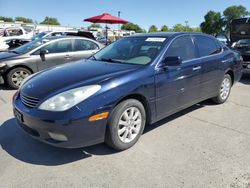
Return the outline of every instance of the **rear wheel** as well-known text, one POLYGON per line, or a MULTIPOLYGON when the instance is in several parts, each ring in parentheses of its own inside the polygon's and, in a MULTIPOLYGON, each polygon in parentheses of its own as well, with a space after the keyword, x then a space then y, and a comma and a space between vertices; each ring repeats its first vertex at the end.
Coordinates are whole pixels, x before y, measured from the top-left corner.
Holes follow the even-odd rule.
POLYGON ((18 89, 24 79, 30 75, 31 75, 31 73, 28 69, 20 67, 16 68, 15 68, 11 70, 7 73, 6 78, 7 83, 10 87, 14 89, 18 89))
POLYGON ((138 100, 133 99, 129 99, 122 102, 115 107, 110 116, 107 129, 105 142, 111 147, 117 150, 121 151, 127 149, 131 147, 137 142, 143 131, 145 126, 146 119, 146 115, 144 107, 138 100))
POLYGON ((232 85, 232 80, 230 75, 226 74, 223 79, 220 87, 219 94, 215 97, 212 99, 215 103, 220 104, 224 103, 228 98, 230 94, 232 85))

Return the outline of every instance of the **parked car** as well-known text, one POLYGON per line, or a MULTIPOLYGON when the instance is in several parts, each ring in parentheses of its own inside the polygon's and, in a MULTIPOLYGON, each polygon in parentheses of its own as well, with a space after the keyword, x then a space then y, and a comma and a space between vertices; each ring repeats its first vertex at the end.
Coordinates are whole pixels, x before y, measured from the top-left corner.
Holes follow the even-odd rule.
POLYGON ((197 33, 152 33, 122 38, 103 49, 88 60, 54 68, 40 72, 28 78, 13 98, 14 113, 18 123, 26 132, 36 139, 55 146, 69 148, 81 147, 100 143, 105 141, 108 145, 118 150, 124 150, 134 145, 141 135, 146 124, 151 124, 192 105, 210 98, 215 102, 219 104, 223 103, 228 99, 232 85, 241 78, 242 62, 239 54, 234 52, 211 36, 197 33))
POLYGON ((111 44, 111 40, 106 38, 107 37, 97 37, 96 39, 98 42, 104 44, 102 45, 107 45, 111 44))
POLYGON ((250 18, 242 18, 238 19, 235 19, 231 21, 230 26, 230 38, 226 37, 228 36, 226 35, 221 34, 217 36, 217 39, 221 41, 224 40, 225 43, 232 49, 240 52, 243 60, 243 73, 250 73, 250 18))
POLYGON ((59 36, 77 36, 82 37, 89 38, 93 40, 96 40, 92 33, 87 31, 44 31, 46 32, 41 32, 33 36, 31 40, 35 40, 44 38, 48 37, 59 36))
POLYGON ((33 41, 23 45, 13 50, 6 52, 0 53, 0 76, 3 76, 6 83, 11 87, 17 89, 25 78, 31 74, 40 71, 44 69, 62 64, 87 58, 95 53, 103 47, 103 45, 93 40, 87 38, 79 37, 75 37, 69 36, 67 37, 51 37, 33 41))
POLYGON ((8 50, 9 46, 5 41, 0 38, 0 52, 8 50))
POLYGON ((23 27, 10 27, 2 29, 1 28, 0 35, 0 51, 6 51, 15 47, 17 47, 29 41, 33 35, 33 33, 31 30, 30 32, 26 31, 23 27))

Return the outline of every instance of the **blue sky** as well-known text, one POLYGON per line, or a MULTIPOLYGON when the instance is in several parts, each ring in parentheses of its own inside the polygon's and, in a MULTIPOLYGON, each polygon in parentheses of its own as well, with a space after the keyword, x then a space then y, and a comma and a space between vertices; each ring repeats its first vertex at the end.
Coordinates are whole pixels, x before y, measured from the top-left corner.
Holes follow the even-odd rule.
POLYGON ((57 17, 59 21, 62 25, 79 26, 87 27, 90 23, 86 22, 82 22, 83 19, 106 12, 116 15, 121 11, 121 17, 131 22, 138 24, 144 29, 148 29, 150 25, 154 24, 159 27, 165 24, 171 27, 175 24, 179 23, 184 24, 186 20, 190 26, 194 27, 198 26, 203 21, 203 17, 208 10, 222 11, 229 6, 234 5, 244 5, 250 12, 250 0, 185 0, 129 0, 92 0, 88 1, 84 0, 64 0, 60 1, 56 0, 0 0, 0 16, 6 16, 11 17, 22 16, 31 18, 40 22, 44 19, 45 16, 57 17))

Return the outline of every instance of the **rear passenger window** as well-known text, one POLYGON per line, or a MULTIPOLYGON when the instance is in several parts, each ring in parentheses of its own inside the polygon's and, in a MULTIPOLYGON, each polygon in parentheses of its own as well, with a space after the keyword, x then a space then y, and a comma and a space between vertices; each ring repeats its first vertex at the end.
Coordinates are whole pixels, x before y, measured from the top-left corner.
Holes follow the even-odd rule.
POLYGON ((74 50, 74 51, 78 51, 93 50, 97 50, 99 49, 98 45, 93 42, 86 40, 79 39, 75 39, 74 50))
POLYGON ((196 43, 198 47, 200 57, 208 56, 211 55, 219 53, 221 50, 217 45, 215 41, 212 39, 208 37, 204 36, 194 36, 196 43))
POLYGON ((179 37, 172 42, 167 51, 165 55, 165 57, 170 57, 177 56, 181 57, 182 61, 185 61, 190 60, 196 58, 196 52, 195 47, 192 40, 191 40, 190 36, 181 36, 183 37, 179 37))

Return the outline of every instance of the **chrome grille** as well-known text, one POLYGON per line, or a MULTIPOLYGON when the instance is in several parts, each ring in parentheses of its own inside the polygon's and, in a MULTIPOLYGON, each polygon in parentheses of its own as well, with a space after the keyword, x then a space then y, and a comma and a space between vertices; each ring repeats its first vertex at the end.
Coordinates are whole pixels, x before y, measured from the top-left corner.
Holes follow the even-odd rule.
POLYGON ((37 98, 32 97, 24 95, 22 92, 21 95, 20 95, 22 103, 26 106, 30 108, 32 108, 36 107, 39 102, 39 99, 37 98))

